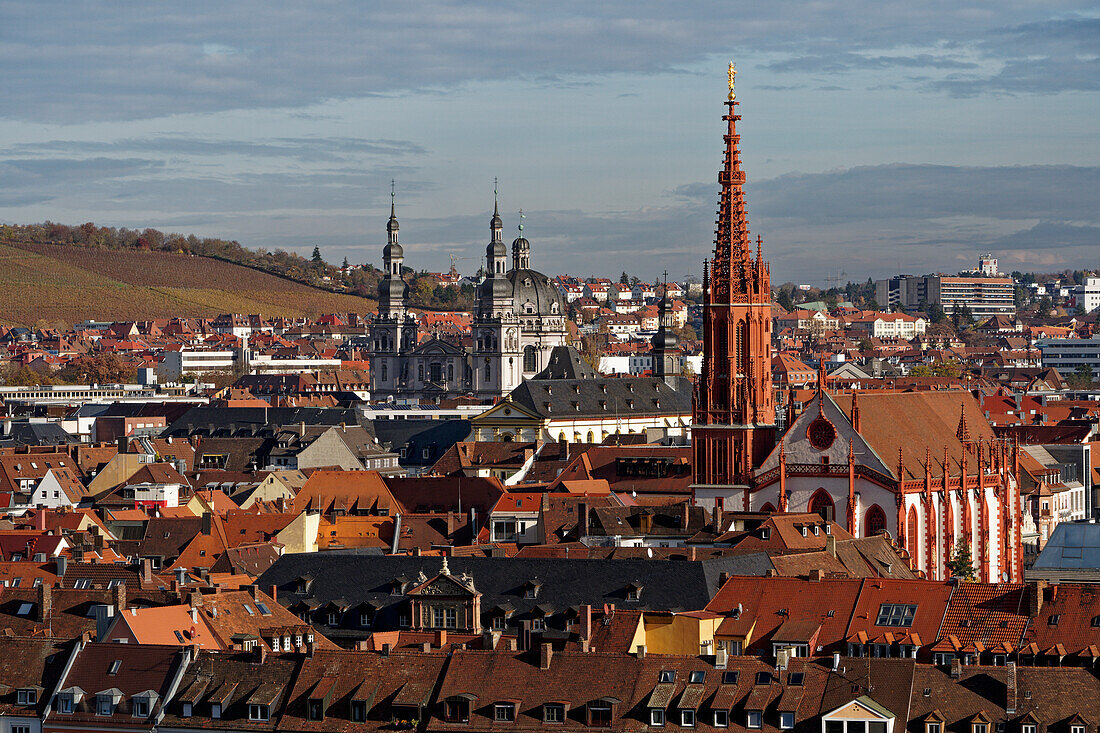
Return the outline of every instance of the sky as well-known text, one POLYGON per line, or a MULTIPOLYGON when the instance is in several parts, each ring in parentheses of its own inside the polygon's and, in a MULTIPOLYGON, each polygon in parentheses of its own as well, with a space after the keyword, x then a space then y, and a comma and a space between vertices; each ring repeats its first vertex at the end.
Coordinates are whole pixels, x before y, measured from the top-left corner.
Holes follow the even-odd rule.
POLYGON ((1073 0, 968 2, 957 0, 774 0, 479 2, 283 2, 279 0, 119 2, 7 0, 0 4, 0 223, 85 222, 235 239, 247 247, 311 252, 316 244, 329 262, 380 263, 393 180, 407 266, 424 269, 475 271, 488 240, 495 178, 507 239, 514 238, 521 208, 535 268, 551 274, 697 277, 712 248, 729 60, 735 61, 750 229, 763 237, 773 281, 812 284, 968 269, 988 250, 1010 271, 1100 267, 1100 5, 1073 0))

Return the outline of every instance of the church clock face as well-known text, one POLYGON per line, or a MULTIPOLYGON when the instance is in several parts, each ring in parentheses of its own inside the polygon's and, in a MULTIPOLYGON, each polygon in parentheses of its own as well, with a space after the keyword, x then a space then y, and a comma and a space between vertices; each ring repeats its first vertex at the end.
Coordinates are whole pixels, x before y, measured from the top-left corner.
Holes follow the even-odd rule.
POLYGON ((832 445, 836 438, 836 432, 834 426, 827 420, 822 417, 817 417, 810 425, 807 432, 807 436, 812 446, 819 450, 826 450, 832 445))

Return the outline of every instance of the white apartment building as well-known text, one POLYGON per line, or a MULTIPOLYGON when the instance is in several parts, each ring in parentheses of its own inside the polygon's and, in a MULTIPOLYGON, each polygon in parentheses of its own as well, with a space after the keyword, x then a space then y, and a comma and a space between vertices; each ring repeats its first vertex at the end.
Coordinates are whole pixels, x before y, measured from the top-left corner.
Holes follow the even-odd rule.
POLYGON ((1054 368, 1063 376, 1072 375, 1080 366, 1087 365, 1092 371, 1093 379, 1100 378, 1100 337, 1095 336, 1088 339, 1041 339, 1036 344, 1042 355, 1042 364, 1044 368, 1054 368))

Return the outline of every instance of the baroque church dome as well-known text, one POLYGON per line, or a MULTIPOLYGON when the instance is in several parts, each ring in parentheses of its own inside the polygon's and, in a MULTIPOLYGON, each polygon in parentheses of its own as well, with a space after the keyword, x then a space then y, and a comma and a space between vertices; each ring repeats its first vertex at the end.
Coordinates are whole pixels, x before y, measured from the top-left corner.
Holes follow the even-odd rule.
POLYGON ((512 293, 513 311, 519 315, 557 316, 565 313, 565 305, 559 292, 547 275, 531 269, 513 269, 506 274, 511 287, 512 293))

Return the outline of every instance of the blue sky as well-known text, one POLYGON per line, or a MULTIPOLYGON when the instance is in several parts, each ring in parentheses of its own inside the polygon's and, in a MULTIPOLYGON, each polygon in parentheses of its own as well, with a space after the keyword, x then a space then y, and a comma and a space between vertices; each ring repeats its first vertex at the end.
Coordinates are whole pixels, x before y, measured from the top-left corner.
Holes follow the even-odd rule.
POLYGON ((484 252, 496 176, 508 237, 524 208, 535 268, 557 274, 697 274, 712 245, 728 59, 736 60, 750 227, 763 235, 775 282, 821 283, 839 273, 853 279, 971 267, 978 253, 992 250, 1008 268, 1048 270, 1100 266, 1100 135, 1100 13, 1093 2, 884 2, 880 0, 667 3, 650 0, 533 3, 391 2, 56 2, 5 0, 0 12, 0 222, 84 221, 225 237, 249 246, 309 251, 318 244, 329 261, 379 262, 391 181, 396 178, 402 240, 410 266, 444 270, 452 253, 471 271, 484 252))

